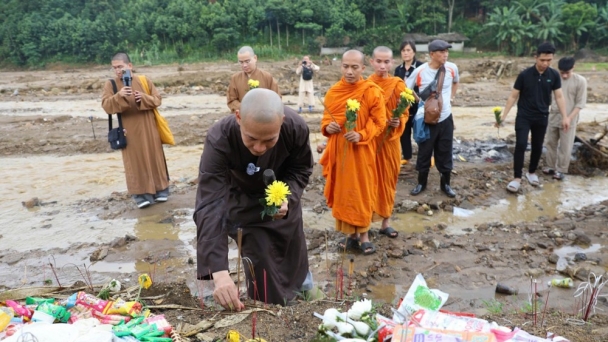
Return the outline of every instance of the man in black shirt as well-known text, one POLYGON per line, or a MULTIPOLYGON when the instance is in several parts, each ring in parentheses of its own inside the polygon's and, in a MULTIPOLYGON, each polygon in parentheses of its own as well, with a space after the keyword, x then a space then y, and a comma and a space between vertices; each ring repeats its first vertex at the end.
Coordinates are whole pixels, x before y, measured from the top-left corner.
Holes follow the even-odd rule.
POLYGON ((565 100, 562 91, 560 74, 550 67, 556 48, 550 43, 543 43, 538 46, 535 58, 536 62, 534 66, 527 68, 518 75, 501 117, 503 123, 513 105, 517 100, 517 114, 515 122, 516 142, 514 157, 514 180, 508 184, 507 190, 514 193, 518 192, 520 187, 525 153, 527 146, 528 136, 531 132, 531 153, 528 171, 526 177, 531 186, 539 186, 539 177, 535 174, 541 155, 544 138, 548 123, 549 108, 551 104, 551 92, 553 92, 562 118, 562 126, 565 131, 569 129, 570 121, 566 114, 565 100))

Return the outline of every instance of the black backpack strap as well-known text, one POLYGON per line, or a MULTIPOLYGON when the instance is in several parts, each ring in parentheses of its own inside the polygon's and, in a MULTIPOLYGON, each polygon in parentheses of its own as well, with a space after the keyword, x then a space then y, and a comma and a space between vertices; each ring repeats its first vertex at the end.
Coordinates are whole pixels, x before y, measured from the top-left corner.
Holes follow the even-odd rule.
MULTIPOLYGON (((114 79, 110 79, 111 84, 112 82, 113 93, 115 94, 118 92, 116 83, 114 79)), ((115 113, 117 114, 119 126, 117 126, 121 129, 123 128, 122 123, 121 117, 120 113, 115 113)), ((110 114, 108 114, 109 127, 109 131, 113 130, 112 129, 112 118, 110 114)))

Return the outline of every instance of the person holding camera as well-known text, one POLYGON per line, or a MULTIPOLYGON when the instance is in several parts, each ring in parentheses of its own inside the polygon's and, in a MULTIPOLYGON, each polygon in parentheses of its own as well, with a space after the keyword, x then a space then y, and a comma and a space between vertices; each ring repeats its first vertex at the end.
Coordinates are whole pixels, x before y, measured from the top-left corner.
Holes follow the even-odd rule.
POLYGON ((311 62, 309 56, 304 56, 301 64, 296 70, 296 74, 300 76, 298 105, 299 109, 298 112, 302 114, 302 107, 304 106, 304 102, 305 98, 308 106, 309 112, 312 112, 315 103, 314 94, 313 78, 314 72, 318 72, 320 69, 318 66, 311 62))
POLYGON ((126 53, 117 53, 112 59, 112 68, 115 73, 116 77, 107 81, 104 87, 102 97, 102 106, 107 114, 120 114, 125 137, 128 143, 125 148, 121 149, 128 193, 131 194, 137 206, 141 209, 149 206, 153 203, 167 201, 169 193, 169 179, 165 157, 156 123, 154 109, 161 105, 161 97, 151 80, 146 77, 147 87, 150 91, 149 95, 145 90, 139 77, 132 77, 132 64, 129 57, 126 53))

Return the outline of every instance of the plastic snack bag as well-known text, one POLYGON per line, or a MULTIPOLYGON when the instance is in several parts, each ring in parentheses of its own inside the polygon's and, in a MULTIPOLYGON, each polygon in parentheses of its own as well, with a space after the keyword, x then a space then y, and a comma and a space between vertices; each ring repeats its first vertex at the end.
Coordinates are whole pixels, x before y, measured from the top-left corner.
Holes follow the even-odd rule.
POLYGON ((422 275, 418 274, 415 278, 407 293, 403 299, 397 311, 400 314, 393 314, 393 321, 404 323, 404 317, 408 317, 420 309, 424 309, 434 311, 438 311, 447 300, 449 296, 448 294, 436 289, 429 289, 422 275))

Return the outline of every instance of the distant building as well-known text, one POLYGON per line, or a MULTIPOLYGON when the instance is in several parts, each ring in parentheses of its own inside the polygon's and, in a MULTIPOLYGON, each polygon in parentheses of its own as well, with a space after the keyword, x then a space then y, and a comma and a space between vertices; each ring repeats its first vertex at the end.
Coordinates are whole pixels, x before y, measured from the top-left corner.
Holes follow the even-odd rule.
POLYGON ((417 52, 428 52, 428 43, 436 39, 441 39, 446 41, 452 45, 451 51, 464 52, 464 47, 465 41, 469 41, 470 39, 463 35, 459 33, 442 33, 437 35, 431 36, 427 35, 423 33, 412 33, 404 35, 403 39, 411 40, 415 42, 417 52))

